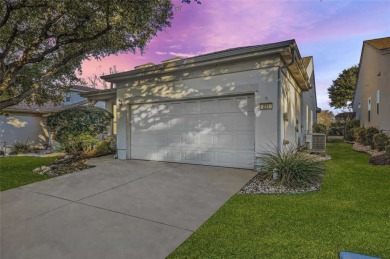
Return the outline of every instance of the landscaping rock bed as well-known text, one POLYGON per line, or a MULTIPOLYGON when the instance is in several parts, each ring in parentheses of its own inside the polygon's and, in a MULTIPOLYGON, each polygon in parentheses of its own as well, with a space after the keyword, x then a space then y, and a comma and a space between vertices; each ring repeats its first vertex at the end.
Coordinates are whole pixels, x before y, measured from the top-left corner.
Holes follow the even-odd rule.
POLYGON ((86 159, 84 159, 68 155, 63 158, 57 160, 52 163, 52 164, 48 166, 44 166, 37 168, 36 167, 33 171, 34 173, 43 174, 53 177, 76 172, 93 167, 95 166, 86 164, 86 159))
POLYGON ((271 181, 263 178, 259 173, 237 193, 242 194, 296 194, 301 193, 312 192, 320 190, 321 187, 321 183, 317 183, 311 186, 303 188, 290 188, 280 185, 276 185, 271 181))
MULTIPOLYGON (((321 182, 316 183, 310 186, 299 188, 289 188, 282 185, 279 185, 272 181, 264 178, 259 172, 255 177, 244 186, 238 193, 241 194, 296 194, 301 193, 312 192, 317 191, 321 189, 321 182)), ((309 154, 314 159, 321 161, 331 160, 331 157, 327 154, 309 154)))
POLYGON ((353 144, 353 148, 355 151, 367 153, 371 155, 371 157, 369 161, 370 164, 377 165, 390 165, 390 155, 389 157, 386 153, 386 151, 380 151, 373 149, 369 146, 365 146, 356 142, 353 144))
POLYGON ((353 148, 355 151, 367 153, 371 155, 372 156, 378 156, 382 155, 386 153, 385 151, 378 151, 374 149, 373 149, 369 146, 367 146, 360 144, 356 142, 353 144, 353 148))

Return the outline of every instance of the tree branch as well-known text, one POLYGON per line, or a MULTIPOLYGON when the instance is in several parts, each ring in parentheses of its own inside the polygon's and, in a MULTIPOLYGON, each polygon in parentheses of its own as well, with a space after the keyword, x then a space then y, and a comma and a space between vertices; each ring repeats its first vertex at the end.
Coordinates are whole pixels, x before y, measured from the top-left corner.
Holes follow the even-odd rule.
POLYGON ((8 99, 0 101, 0 111, 4 110, 3 109, 13 105, 15 105, 19 103, 29 96, 34 93, 39 86, 38 84, 33 84, 33 86, 18 95, 8 99))

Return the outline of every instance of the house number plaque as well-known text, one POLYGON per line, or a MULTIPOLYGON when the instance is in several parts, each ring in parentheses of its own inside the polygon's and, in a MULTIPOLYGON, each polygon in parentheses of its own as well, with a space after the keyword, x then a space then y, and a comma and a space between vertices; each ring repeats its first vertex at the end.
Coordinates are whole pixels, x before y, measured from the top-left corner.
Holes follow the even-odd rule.
POLYGON ((273 103, 260 103, 260 110, 272 110, 273 108, 273 103))

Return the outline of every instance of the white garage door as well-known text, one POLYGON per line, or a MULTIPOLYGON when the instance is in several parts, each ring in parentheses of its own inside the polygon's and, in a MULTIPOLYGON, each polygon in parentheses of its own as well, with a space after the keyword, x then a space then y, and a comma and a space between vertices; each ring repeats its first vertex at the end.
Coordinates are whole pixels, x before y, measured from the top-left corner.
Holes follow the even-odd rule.
POLYGON ((131 158, 136 159, 153 160, 208 165, 242 168, 253 168, 254 154, 254 106, 253 95, 189 101, 134 105, 130 108, 132 121, 131 130, 131 158))

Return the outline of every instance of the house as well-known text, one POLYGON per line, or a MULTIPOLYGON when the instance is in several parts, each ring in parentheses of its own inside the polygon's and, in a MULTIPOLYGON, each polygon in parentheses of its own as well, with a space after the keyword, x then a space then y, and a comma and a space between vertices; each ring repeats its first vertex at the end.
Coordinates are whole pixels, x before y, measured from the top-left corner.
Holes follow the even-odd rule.
POLYGON ((269 144, 281 148, 289 143, 305 144, 305 134, 311 133, 312 124, 316 122, 316 101, 313 57, 301 57, 295 40, 270 44, 230 49, 184 59, 175 58, 164 61, 160 64, 147 63, 129 71, 101 77, 117 87, 104 92, 86 93, 82 95, 90 99, 110 101, 117 107, 117 150, 119 159, 139 159, 242 168, 253 168, 256 152, 263 151, 269 144))
POLYGON ((368 40, 363 42, 359 68, 357 84, 355 90, 353 104, 353 109, 356 114, 356 119, 359 119, 362 127, 377 127, 390 135, 390 89, 389 85, 390 79, 390 37, 368 40))
MULTIPOLYGON (((34 104, 21 103, 4 109, 4 114, 0 116, 0 150, 9 150, 15 142, 27 143, 40 148, 47 146, 49 143, 49 133, 46 127, 46 117, 52 113, 79 106, 88 104, 88 100, 85 98, 80 96, 80 94, 96 90, 92 88, 83 86, 75 86, 70 89, 70 91, 64 94, 64 99, 63 103, 59 105, 55 105, 52 103, 47 103, 41 106, 34 104)), ((96 105, 104 109, 105 107, 104 102, 100 102, 96 105)))

